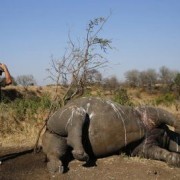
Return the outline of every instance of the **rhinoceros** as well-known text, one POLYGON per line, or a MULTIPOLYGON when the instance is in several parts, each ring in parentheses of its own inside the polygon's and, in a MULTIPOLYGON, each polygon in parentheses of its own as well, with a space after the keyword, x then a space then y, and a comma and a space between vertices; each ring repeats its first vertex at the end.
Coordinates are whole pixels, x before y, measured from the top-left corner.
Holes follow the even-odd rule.
POLYGON ((158 108, 147 106, 132 107, 130 106, 124 106, 111 101, 93 97, 84 97, 72 101, 55 112, 49 119, 46 126, 46 130, 42 137, 42 148, 48 159, 47 166, 49 172, 54 173, 58 172, 63 173, 64 169, 64 165, 62 159, 69 154, 67 154, 69 147, 74 158, 81 161, 87 161, 93 157, 103 157, 123 151, 128 152, 132 156, 137 156, 164 161, 171 165, 180 166, 180 134, 179 136, 180 128, 180 122, 172 114, 165 110, 158 108), (167 125, 174 127, 175 131, 170 130, 167 125))

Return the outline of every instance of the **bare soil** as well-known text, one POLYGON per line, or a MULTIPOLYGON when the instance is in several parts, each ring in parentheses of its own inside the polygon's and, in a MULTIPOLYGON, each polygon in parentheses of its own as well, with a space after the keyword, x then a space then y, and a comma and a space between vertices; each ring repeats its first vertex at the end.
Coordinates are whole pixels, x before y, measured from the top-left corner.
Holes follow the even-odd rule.
MULTIPOLYGON (((0 167, 0 180, 46 180, 50 179, 73 180, 93 180, 97 179, 106 180, 130 180, 128 179, 137 180, 156 180, 154 179, 161 180, 176 180, 180 179, 180 168, 169 167, 166 163, 158 161, 136 158, 130 158, 126 156, 120 155, 114 155, 109 157, 97 159, 97 161, 92 164, 87 166, 84 162, 81 162, 76 160, 72 160, 69 162, 67 170, 64 174, 60 174, 53 178, 48 172, 46 168, 46 163, 44 160, 44 155, 42 152, 34 154, 33 152, 27 151, 25 154, 21 153, 3 161, 0 167)), ((2 150, 0 155, 2 159, 2 153, 9 153, 9 151, 2 150)))

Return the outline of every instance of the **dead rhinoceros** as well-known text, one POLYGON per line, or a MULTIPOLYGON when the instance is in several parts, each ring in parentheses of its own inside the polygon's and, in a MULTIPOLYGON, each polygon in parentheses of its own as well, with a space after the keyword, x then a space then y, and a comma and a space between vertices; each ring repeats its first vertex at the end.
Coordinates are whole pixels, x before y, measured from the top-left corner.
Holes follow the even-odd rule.
POLYGON ((124 150, 131 149, 131 155, 135 156, 137 155, 149 158, 162 160, 172 165, 180 166, 180 155, 178 154, 180 151, 179 144, 179 134, 170 130, 166 125, 174 126, 178 132, 180 131, 179 122, 168 112, 159 108, 149 107, 138 107, 136 108, 120 105, 111 101, 98 98, 90 98, 84 98, 76 99, 54 113, 47 123, 47 129, 43 135, 42 142, 43 151, 47 156, 49 162, 47 164, 48 170, 53 173, 58 172, 63 172, 63 165, 61 160, 66 153, 68 147, 71 147, 74 158, 83 161, 87 161, 91 156, 100 157, 109 155, 124 150))

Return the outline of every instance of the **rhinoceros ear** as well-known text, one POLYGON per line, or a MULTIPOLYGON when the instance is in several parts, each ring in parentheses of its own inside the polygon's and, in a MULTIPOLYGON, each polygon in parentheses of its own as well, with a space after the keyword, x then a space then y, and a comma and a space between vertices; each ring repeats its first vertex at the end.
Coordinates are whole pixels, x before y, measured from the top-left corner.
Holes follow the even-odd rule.
POLYGON ((175 125, 174 123, 175 132, 179 134, 180 134, 180 120, 176 120, 175 125))

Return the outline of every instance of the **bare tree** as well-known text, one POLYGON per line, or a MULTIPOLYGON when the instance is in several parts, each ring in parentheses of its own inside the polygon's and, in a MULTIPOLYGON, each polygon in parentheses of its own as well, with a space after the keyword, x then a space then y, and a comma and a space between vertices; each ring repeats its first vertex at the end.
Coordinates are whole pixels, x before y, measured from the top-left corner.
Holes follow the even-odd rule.
POLYGON ((177 74, 174 80, 175 84, 178 94, 179 98, 180 96, 180 73, 177 73, 177 74))
POLYGON ((132 87, 139 87, 140 85, 140 72, 138 70, 134 69, 134 70, 127 71, 125 74, 126 82, 132 87))
POLYGON ((117 76, 113 76, 109 78, 105 78, 103 81, 104 81, 103 85, 105 89, 112 91, 110 92, 112 93, 118 89, 120 84, 117 78, 115 77, 117 76))
POLYGON ((171 70, 168 68, 164 66, 162 66, 159 70, 159 75, 160 81, 164 86, 165 84, 166 91, 171 91, 175 82, 174 81, 178 73, 178 71, 172 70, 171 70))
POLYGON ((21 85, 25 87, 32 85, 35 85, 36 83, 36 81, 33 75, 21 75, 16 78, 16 83, 19 85, 21 85))
POLYGON ((172 83, 174 78, 174 73, 168 68, 164 66, 162 66, 159 70, 159 77, 162 84, 166 84, 167 85, 172 83))
POLYGON ((101 83, 102 79, 102 75, 97 69, 93 69, 89 71, 88 74, 88 82, 92 84, 95 83, 101 83))
MULTIPOLYGON (((86 36, 81 46, 80 42, 76 43, 73 41, 69 34, 68 39, 69 37, 68 45, 62 58, 58 59, 51 58, 51 67, 46 70, 50 73, 48 77, 56 84, 56 86, 54 102, 58 102, 59 106, 64 106, 69 99, 83 95, 84 91, 88 84, 88 80, 89 74, 92 70, 104 67, 108 62, 106 58, 105 59, 101 52, 106 53, 107 49, 111 49, 111 40, 99 37, 99 35, 103 28, 109 17, 105 18, 101 17, 90 21, 87 26, 86 32, 86 36), (65 84, 69 86, 66 91, 62 97, 57 94, 59 84, 65 84)), ((48 120, 53 111, 57 108, 52 103, 44 125, 40 130, 35 144, 34 150, 36 153, 39 139, 40 135, 48 120)))
POLYGON ((154 69, 149 69, 145 71, 142 71, 140 74, 141 84, 146 87, 150 90, 152 90, 157 82, 158 78, 158 75, 154 69))
POLYGON ((64 83, 68 84, 67 90, 61 100, 62 105, 66 104, 66 101, 75 97, 81 96, 84 92, 84 91, 88 84, 88 79, 92 73, 92 70, 96 70, 105 66, 108 61, 104 57, 102 53, 106 53, 107 49, 111 48, 110 43, 111 45, 111 40, 100 38, 99 35, 109 17, 105 18, 102 17, 98 18, 93 19, 95 20, 91 20, 87 26, 86 32, 86 36, 83 41, 82 46, 80 42, 75 43, 72 39, 69 33, 68 39, 69 39, 67 48, 62 58, 56 60, 52 57, 52 63, 51 68, 48 69, 49 74, 49 78, 53 80, 57 84, 64 84, 64 83))

